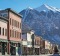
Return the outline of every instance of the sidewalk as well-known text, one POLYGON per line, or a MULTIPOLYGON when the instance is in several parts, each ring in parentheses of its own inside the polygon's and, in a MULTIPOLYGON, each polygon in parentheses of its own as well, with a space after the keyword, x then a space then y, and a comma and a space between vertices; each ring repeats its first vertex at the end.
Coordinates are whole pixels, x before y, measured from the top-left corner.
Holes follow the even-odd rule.
POLYGON ((0 56, 11 56, 6 53, 4 54, 6 55, 2 55, 2 53, 0 53, 0 56))

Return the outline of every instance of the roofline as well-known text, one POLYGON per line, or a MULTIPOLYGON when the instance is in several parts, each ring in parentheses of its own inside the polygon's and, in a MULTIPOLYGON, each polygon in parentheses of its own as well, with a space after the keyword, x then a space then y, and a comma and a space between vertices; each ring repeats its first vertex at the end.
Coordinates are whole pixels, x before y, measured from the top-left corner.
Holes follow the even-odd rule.
POLYGON ((2 16, 0 16, 0 19, 7 21, 8 21, 8 19, 2 16))
POLYGON ((15 11, 10 8, 6 8, 8 9, 4 9, 12 12, 13 12, 13 13, 22 18, 22 15, 19 14, 15 11))
POLYGON ((27 33, 32 31, 30 28, 29 30, 25 31, 27 30, 22 30, 22 33, 27 33))

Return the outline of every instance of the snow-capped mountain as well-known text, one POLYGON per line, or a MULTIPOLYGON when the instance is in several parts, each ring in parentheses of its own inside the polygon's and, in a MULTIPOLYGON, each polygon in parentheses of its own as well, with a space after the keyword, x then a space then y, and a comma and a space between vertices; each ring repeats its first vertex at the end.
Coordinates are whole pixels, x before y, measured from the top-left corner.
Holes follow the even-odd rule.
POLYGON ((60 43, 60 9, 50 6, 49 6, 45 4, 43 4, 43 5, 37 8, 32 8, 30 7, 25 9, 20 12, 21 15, 23 15, 23 20, 22 18, 23 22, 24 22, 31 28, 34 30, 35 30, 35 34, 41 36, 45 39, 48 40, 53 43, 60 44, 59 41, 60 43))
POLYGON ((60 12, 60 9, 59 9, 55 7, 50 6, 45 4, 43 4, 43 5, 35 9, 40 12, 43 11, 45 11, 46 12, 51 10, 55 12, 57 11, 60 12))

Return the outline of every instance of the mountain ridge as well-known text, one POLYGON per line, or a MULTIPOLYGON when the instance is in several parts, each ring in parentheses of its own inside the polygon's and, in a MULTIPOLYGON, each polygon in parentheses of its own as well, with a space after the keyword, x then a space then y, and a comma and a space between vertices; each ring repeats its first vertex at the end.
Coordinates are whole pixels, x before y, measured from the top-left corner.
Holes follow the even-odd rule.
MULTIPOLYGON (((55 42, 56 44, 60 44, 59 41, 60 41, 60 12, 59 9, 58 10, 50 10, 49 8, 48 11, 45 10, 45 8, 41 8, 44 9, 44 10, 41 11, 41 10, 40 11, 36 10, 36 8, 35 9, 33 8, 33 9, 29 9, 27 10, 27 9, 22 10, 20 13, 21 15, 23 15, 23 18, 22 19, 29 27, 32 28, 35 32, 36 35, 41 36, 45 39, 50 41, 50 42, 54 43, 55 42), (45 11, 44 11, 45 10, 45 11)), ((49 6, 45 4, 43 5, 43 7, 45 6, 49 6)), ((55 8, 55 7, 54 7, 55 8)))
POLYGON ((36 8, 36 10, 40 12, 41 11, 47 11, 51 10, 55 12, 57 11, 60 12, 60 9, 56 8, 57 7, 50 6, 46 4, 45 4, 41 5, 41 6, 36 8))

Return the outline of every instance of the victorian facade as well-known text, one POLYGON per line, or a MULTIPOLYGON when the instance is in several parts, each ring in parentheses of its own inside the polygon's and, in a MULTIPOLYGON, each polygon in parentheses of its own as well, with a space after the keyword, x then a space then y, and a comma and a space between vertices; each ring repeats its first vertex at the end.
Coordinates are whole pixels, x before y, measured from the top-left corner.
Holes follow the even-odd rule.
MULTIPOLYGON (((6 20, 9 20, 7 21, 7 24, 5 23, 6 26, 5 27, 7 28, 7 37, 6 36, 2 38, 6 38, 8 40, 8 43, 7 43, 7 52, 8 54, 16 54, 15 50, 16 51, 16 47, 20 47, 20 43, 21 43, 21 16, 10 8, 3 10, 0 11, 0 16, 1 16, 7 19, 6 20), (11 51, 11 52, 10 52, 11 51)), ((2 26, 3 30, 4 30, 4 24, 3 27, 2 26)), ((4 35, 4 33, 3 34, 4 35)), ((2 24, 3 24, 3 23, 2 24)), ((4 31, 3 31, 4 32, 4 31)))
POLYGON ((3 56, 7 51, 7 44, 8 40, 7 35, 7 27, 8 19, 5 18, 0 16, 0 52, 3 56))

